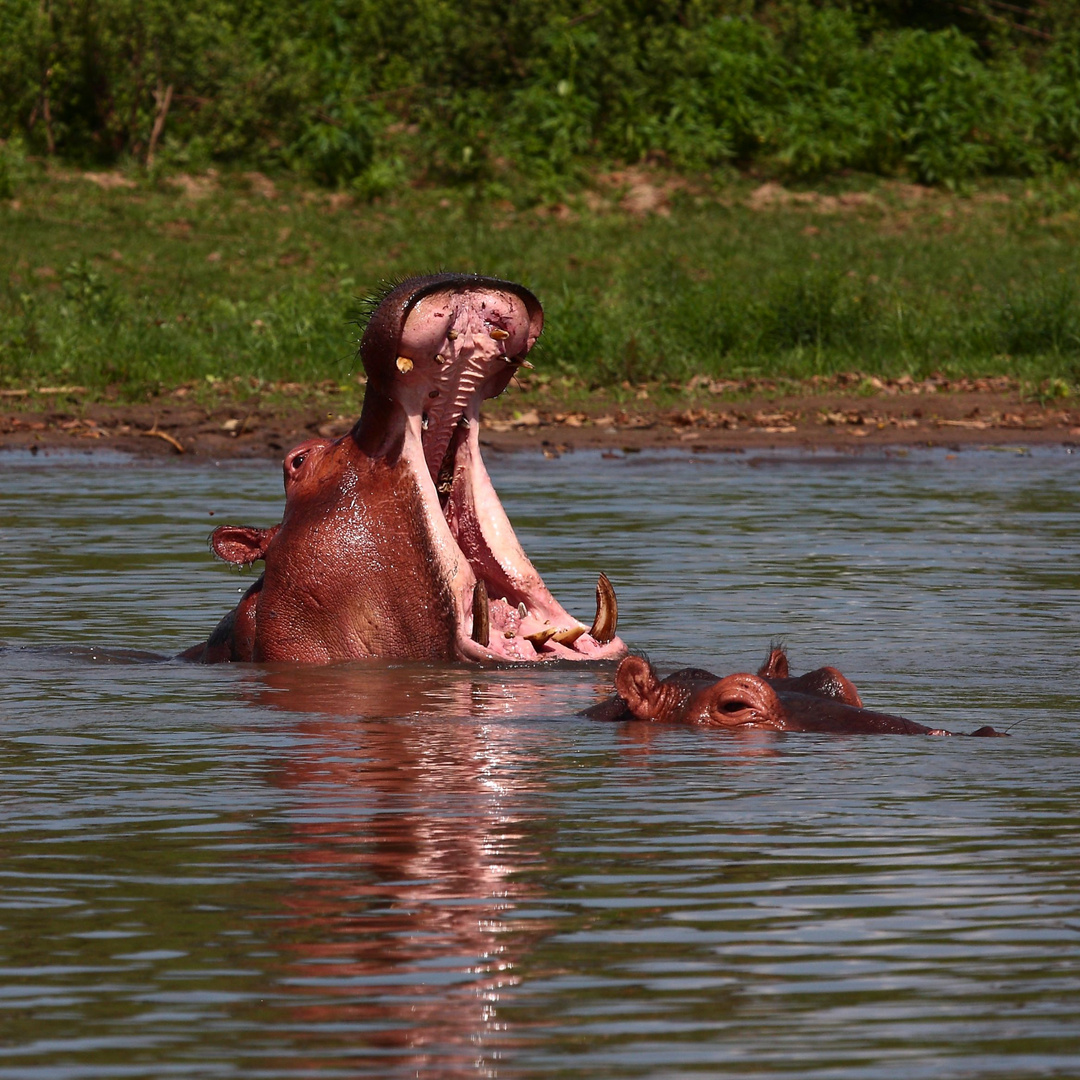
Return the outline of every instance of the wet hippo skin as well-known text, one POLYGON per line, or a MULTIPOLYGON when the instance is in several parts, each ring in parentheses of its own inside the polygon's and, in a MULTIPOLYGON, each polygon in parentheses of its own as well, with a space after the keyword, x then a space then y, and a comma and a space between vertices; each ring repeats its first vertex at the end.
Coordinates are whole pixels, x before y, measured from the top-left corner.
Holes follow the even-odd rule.
MULTIPOLYGON (((951 735, 955 733, 865 708, 855 687, 836 668, 824 667, 795 678, 790 675, 788 661, 783 649, 774 648, 757 674, 739 673, 722 678, 702 669, 684 668, 662 680, 647 659, 631 655, 623 659, 615 673, 615 696, 585 711, 586 715, 605 720, 636 720, 711 726, 732 730, 766 729, 778 731, 847 734, 892 734, 951 735)), ((974 736, 991 737, 1003 735, 989 726, 970 733, 974 736)))
POLYGON ((391 289, 376 305, 360 344, 367 382, 361 415, 351 431, 336 441, 315 438, 296 447, 284 457, 285 509, 281 524, 269 530, 225 525, 212 535, 214 554, 237 565, 265 560, 265 572, 206 640, 181 655, 194 661, 286 661, 320 663, 367 657, 507 663, 616 659, 627 651, 616 633, 617 603, 606 576, 598 577, 596 614, 591 626, 577 621, 553 597, 520 545, 482 462, 479 439, 481 402, 502 392, 526 360, 543 327, 543 309, 530 291, 514 283, 472 275, 446 274, 410 279, 391 289))

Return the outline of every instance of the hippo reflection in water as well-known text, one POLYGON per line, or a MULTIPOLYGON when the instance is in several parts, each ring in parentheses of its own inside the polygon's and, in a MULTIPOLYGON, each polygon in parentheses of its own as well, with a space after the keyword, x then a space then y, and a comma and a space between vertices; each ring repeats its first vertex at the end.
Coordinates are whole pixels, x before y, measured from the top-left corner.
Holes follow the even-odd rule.
POLYGON ((544 315, 537 299, 521 285, 473 275, 443 274, 406 280, 389 291, 375 309, 360 342, 367 383, 360 419, 343 438, 310 440, 293 449, 284 460, 286 502, 282 523, 271 529, 224 526, 215 531, 211 543, 217 556, 241 565, 265 559, 265 572, 204 642, 184 652, 182 658, 208 663, 227 661, 289 661, 317 663, 368 657, 508 663, 616 659, 627 651, 616 634, 616 597, 605 575, 599 575, 596 616, 590 627, 573 618, 554 598, 520 546, 480 457, 479 416, 481 401, 503 392, 541 333, 544 315))
MULTIPOLYGON (((623 659, 615 673, 615 696, 585 711, 585 715, 604 720, 639 720, 703 725, 732 729, 746 729, 845 734, 895 734, 952 735, 956 733, 919 724, 901 717, 865 709, 855 686, 833 667, 824 667, 795 678, 790 676, 788 660, 784 650, 775 646, 757 674, 740 673, 721 678, 703 669, 684 668, 662 680, 647 659, 631 655, 623 659)), ((991 737, 1003 735, 990 727, 981 727, 971 735, 991 737)))

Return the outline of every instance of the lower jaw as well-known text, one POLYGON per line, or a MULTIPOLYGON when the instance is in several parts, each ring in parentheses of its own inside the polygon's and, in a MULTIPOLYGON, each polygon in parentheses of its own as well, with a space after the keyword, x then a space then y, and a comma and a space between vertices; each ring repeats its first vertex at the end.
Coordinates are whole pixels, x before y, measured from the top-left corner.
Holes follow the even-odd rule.
POLYGON ((546 643, 538 648, 525 638, 516 637, 490 641, 486 647, 459 633, 457 643, 458 659, 476 663, 519 665, 517 664, 543 664, 565 662, 577 663, 614 661, 625 655, 628 651, 624 642, 618 637, 602 644, 590 638, 586 642, 580 638, 574 649, 554 642, 546 643))
POLYGON ((617 606, 613 590, 603 574, 597 588, 597 615, 591 630, 572 616, 551 595, 519 545, 484 466, 480 452, 478 416, 473 413, 458 421, 438 472, 434 474, 423 450, 423 438, 417 438, 419 453, 405 453, 433 484, 420 483, 435 497, 430 512, 443 520, 461 566, 467 565, 473 580, 468 587, 458 571, 450 588, 463 590, 456 604, 455 652, 460 660, 491 664, 530 664, 616 660, 628 652, 624 642, 616 636, 617 606), (489 601, 488 590, 495 590, 489 601))
POLYGON ((625 654, 626 646, 615 634, 617 603, 609 581, 602 575, 597 587, 597 615, 590 630, 571 616, 543 588, 543 593, 514 602, 505 598, 490 600, 487 594, 488 584, 478 577, 471 596, 472 631, 467 639, 462 631, 458 631, 457 650, 461 657, 483 662, 536 664, 557 661, 599 661, 618 658, 625 654))

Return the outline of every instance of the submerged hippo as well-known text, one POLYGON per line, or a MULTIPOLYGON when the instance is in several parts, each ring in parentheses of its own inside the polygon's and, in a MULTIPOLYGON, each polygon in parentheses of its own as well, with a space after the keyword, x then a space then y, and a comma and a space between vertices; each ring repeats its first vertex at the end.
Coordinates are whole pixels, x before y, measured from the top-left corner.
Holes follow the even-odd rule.
MULTIPOLYGON (((864 708, 855 686, 834 668, 824 667, 795 678, 790 676, 787 656, 781 648, 773 648, 768 659, 756 674, 739 673, 722 678, 701 669, 686 667, 661 680, 650 663, 639 656, 628 656, 617 666, 614 696, 586 711, 586 715, 605 720, 631 719, 704 725, 729 728, 848 734, 902 734, 953 735, 950 731, 924 726, 904 718, 864 708)), ((973 732, 973 736, 1001 736, 992 727, 983 727, 973 732)))
POLYGON ((375 310, 362 337, 360 352, 368 380, 360 417, 351 431, 336 441, 313 439, 291 450, 284 460, 286 502, 282 523, 270 529, 223 526, 214 532, 211 545, 218 556, 241 565, 265 559, 265 572, 204 642, 181 655, 194 661, 293 661, 319 663, 370 656, 434 661, 521 662, 618 658, 627 650, 615 633, 618 605, 607 577, 599 575, 596 616, 590 628, 571 616, 551 594, 520 546, 482 462, 479 443, 479 405, 505 389, 541 333, 544 315, 536 297, 521 285, 473 275, 442 274, 406 280, 387 293, 375 310))

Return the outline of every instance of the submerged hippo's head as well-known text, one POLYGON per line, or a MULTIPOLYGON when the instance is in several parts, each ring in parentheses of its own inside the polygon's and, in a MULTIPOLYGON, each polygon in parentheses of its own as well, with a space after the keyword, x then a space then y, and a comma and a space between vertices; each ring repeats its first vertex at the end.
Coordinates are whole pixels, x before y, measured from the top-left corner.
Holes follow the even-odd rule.
MULTIPOLYGON (((941 729, 933 729, 897 716, 864 708, 855 686, 833 667, 820 668, 798 677, 791 677, 784 651, 775 647, 757 674, 737 673, 721 678, 701 669, 685 668, 662 680, 649 662, 640 656, 628 656, 621 661, 615 675, 616 697, 587 711, 600 719, 633 719, 702 725, 733 729, 764 729, 842 734, 952 734, 941 729)), ((999 734, 986 726, 972 734, 983 736, 999 734)))
POLYGON ((761 675, 738 674, 720 678, 700 669, 681 669, 665 679, 660 678, 650 663, 642 657, 628 656, 620 664, 616 672, 615 689, 630 714, 637 719, 730 727, 749 726, 780 726, 781 710, 776 692, 761 675))
POLYGON ((626 648, 615 635, 616 602, 606 576, 599 575, 596 616, 590 627, 572 617, 552 596, 519 544, 481 460, 479 438, 482 400, 501 393, 525 360, 543 328, 543 312, 537 299, 521 285, 472 275, 444 274, 408 280, 391 289, 375 308, 360 344, 368 384, 359 421, 339 440, 311 440, 292 449, 284 459, 286 503, 282 524, 273 531, 226 527, 215 534, 213 547, 220 556, 238 564, 265 558, 266 572, 250 605, 254 622, 252 659, 325 661, 366 656, 520 662, 560 659, 603 659, 622 655, 626 648))
POLYGON ((638 719, 720 727, 730 729, 762 728, 783 731, 811 731, 844 733, 875 732, 926 733, 930 730, 901 718, 864 709, 854 686, 836 668, 821 668, 796 678, 790 677, 785 653, 775 648, 757 674, 737 673, 721 678, 700 669, 683 669, 662 680, 647 659, 630 655, 620 663, 615 676, 615 691, 630 715, 638 719))

